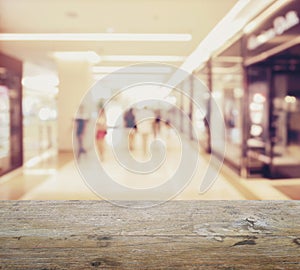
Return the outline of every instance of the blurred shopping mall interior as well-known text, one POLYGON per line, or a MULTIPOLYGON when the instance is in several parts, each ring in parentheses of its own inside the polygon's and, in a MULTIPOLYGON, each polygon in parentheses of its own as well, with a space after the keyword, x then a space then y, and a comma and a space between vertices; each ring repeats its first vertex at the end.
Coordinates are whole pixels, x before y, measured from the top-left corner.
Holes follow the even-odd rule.
POLYGON ((294 0, 44 0, 0 0, 0 200, 96 200, 100 199, 129 200, 141 199, 166 200, 300 200, 300 0, 294 0))

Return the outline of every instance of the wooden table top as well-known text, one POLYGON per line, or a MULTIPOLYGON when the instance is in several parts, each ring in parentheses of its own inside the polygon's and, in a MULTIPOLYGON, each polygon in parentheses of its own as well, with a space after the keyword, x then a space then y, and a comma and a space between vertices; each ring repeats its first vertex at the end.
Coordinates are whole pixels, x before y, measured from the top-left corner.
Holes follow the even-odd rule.
POLYGON ((150 208, 138 209, 119 207, 105 201, 0 201, 0 269, 148 269, 288 269, 300 269, 300 201, 172 201, 150 208))

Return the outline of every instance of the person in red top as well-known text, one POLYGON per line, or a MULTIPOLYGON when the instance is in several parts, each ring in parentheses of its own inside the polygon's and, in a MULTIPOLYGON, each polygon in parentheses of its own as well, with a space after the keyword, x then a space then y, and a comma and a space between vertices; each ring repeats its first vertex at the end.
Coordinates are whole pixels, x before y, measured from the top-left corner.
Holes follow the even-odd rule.
POLYGON ((101 160, 105 159, 104 158, 105 138, 105 137, 107 133, 106 117, 104 109, 100 109, 98 119, 96 125, 96 141, 98 150, 100 157, 101 160))

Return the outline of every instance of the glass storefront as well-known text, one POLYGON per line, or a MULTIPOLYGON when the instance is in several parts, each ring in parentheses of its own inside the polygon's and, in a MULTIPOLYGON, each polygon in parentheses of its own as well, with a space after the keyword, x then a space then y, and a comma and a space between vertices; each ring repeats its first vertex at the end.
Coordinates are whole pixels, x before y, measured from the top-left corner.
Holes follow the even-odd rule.
POLYGON ((268 125, 269 119, 269 80, 268 82, 269 71, 266 67, 254 66, 247 69, 248 93, 246 105, 247 104, 248 115, 247 113, 248 124, 245 133, 247 145, 247 152, 246 152, 248 163, 248 174, 254 174, 256 173, 261 174, 265 169, 264 165, 268 159, 270 150, 269 143, 269 129, 268 125))
POLYGON ((22 96, 21 86, 22 62, 2 54, 0 54, 0 176, 12 170, 21 166, 23 161, 22 152, 22 108, 21 104, 22 96))
POLYGON ((3 159, 9 155, 10 149, 10 107, 9 90, 6 86, 2 85, 0 85, 0 159, 3 159))
POLYGON ((292 176, 300 176, 300 45, 288 51, 283 52, 287 58, 283 61, 279 61, 280 56, 275 57, 274 61, 277 62, 273 67, 272 72, 272 89, 271 124, 271 158, 270 175, 273 176, 283 177, 292 176), (293 53, 298 52, 298 57, 293 53))
POLYGON ((260 19, 255 29, 245 35, 245 64, 247 67, 248 101, 249 135, 247 142, 248 146, 248 156, 249 162, 254 162, 263 175, 270 178, 285 178, 300 177, 300 86, 300 44, 299 40, 300 8, 298 1, 289 1, 278 10, 272 13, 268 18, 260 19))
POLYGON ((249 154, 250 158, 261 162, 262 172, 265 176, 273 178, 280 177, 291 177, 300 175, 300 128, 299 124, 300 114, 300 45, 298 45, 270 58, 263 62, 252 66, 247 69, 248 70, 249 108, 250 125, 249 130, 250 136, 249 141, 249 154), (296 58, 297 52, 299 56, 296 58))
POLYGON ((191 88, 191 80, 190 76, 183 81, 182 88, 182 92, 183 92, 181 96, 182 100, 182 113, 184 114, 182 123, 182 132, 188 137, 186 138, 190 138, 191 132, 191 123, 187 121, 183 120, 186 119, 191 119, 191 110, 192 100, 191 93, 192 95, 191 88))
MULTIPOLYGON (((225 126, 225 130, 220 130, 220 132, 225 133, 226 148, 225 161, 234 168, 240 171, 243 165, 242 163, 243 159, 243 115, 244 89, 242 57, 242 48, 241 39, 234 42, 226 49, 212 57, 211 61, 212 79, 212 95, 219 108, 222 113, 225 126)), ((221 121, 221 119, 215 119, 215 114, 212 112, 211 124, 221 121)), ((218 154, 219 149, 211 149, 218 154)))
POLYGON ((48 150, 52 150, 56 151, 57 147, 57 104, 55 96, 45 93, 41 89, 40 92, 36 91, 31 91, 26 89, 24 90, 23 105, 23 132, 24 136, 23 140, 24 148, 24 160, 27 161, 34 157, 39 156, 48 150))
MULTIPOLYGON (((42 158, 55 155, 57 151, 57 98, 59 81, 56 72, 30 62, 24 62, 23 67, 23 77, 22 81, 23 89, 23 98, 22 102, 23 110, 23 132, 24 160, 26 166, 31 166, 34 162, 34 160, 39 160, 42 158)), ((70 126, 70 133, 72 129, 72 122, 70 119, 70 122, 65 124, 70 126)))
MULTIPOLYGON (((174 126, 175 130, 179 131, 177 132, 181 131, 181 125, 182 123, 180 107, 181 109, 181 92, 175 88, 172 92, 172 96, 175 102, 174 101, 174 106, 171 107, 165 114, 165 120, 170 122, 171 125, 174 126)), ((178 89, 180 89, 179 87, 178 89)))
POLYGON ((195 131, 193 138, 194 140, 198 139, 201 146, 206 152, 210 152, 210 147, 209 124, 210 99, 210 72, 209 65, 210 64, 206 63, 195 72, 193 79, 193 99, 194 105, 192 108, 192 118, 193 124, 195 131))

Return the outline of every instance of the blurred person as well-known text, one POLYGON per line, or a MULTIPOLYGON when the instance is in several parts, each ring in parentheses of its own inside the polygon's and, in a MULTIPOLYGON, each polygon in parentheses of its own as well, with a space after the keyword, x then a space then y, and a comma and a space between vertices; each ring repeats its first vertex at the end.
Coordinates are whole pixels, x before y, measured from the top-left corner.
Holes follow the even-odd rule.
POLYGON ((135 116, 133 110, 133 108, 130 108, 126 113, 125 111, 124 117, 125 127, 127 131, 128 135, 129 143, 129 148, 131 152, 134 148, 134 144, 136 129, 137 129, 136 125, 136 121, 135 116))
POLYGON ((104 109, 100 109, 99 114, 96 125, 96 140, 97 146, 101 161, 105 160, 104 159, 105 141, 105 137, 107 133, 107 130, 106 117, 104 109))
POLYGON ((77 142, 78 148, 78 159, 82 153, 86 153, 86 149, 84 147, 83 142, 86 125, 89 119, 88 114, 86 113, 83 105, 81 105, 78 110, 78 112, 75 119, 76 131, 77 142))
POLYGON ((155 113, 155 120, 153 122, 153 129, 154 137, 156 138, 157 136, 160 132, 161 119, 160 110, 156 110, 155 113))
POLYGON ((155 117, 154 112, 149 109, 145 106, 143 109, 139 110, 136 116, 137 118, 137 129, 139 134, 140 132, 142 139, 142 146, 144 155, 146 156, 148 152, 148 145, 149 137, 153 131, 153 124, 155 117))
POLYGON ((170 138, 172 131, 173 128, 172 128, 171 124, 170 119, 167 118, 165 122, 161 123, 164 124, 165 132, 165 139, 167 143, 170 138))

